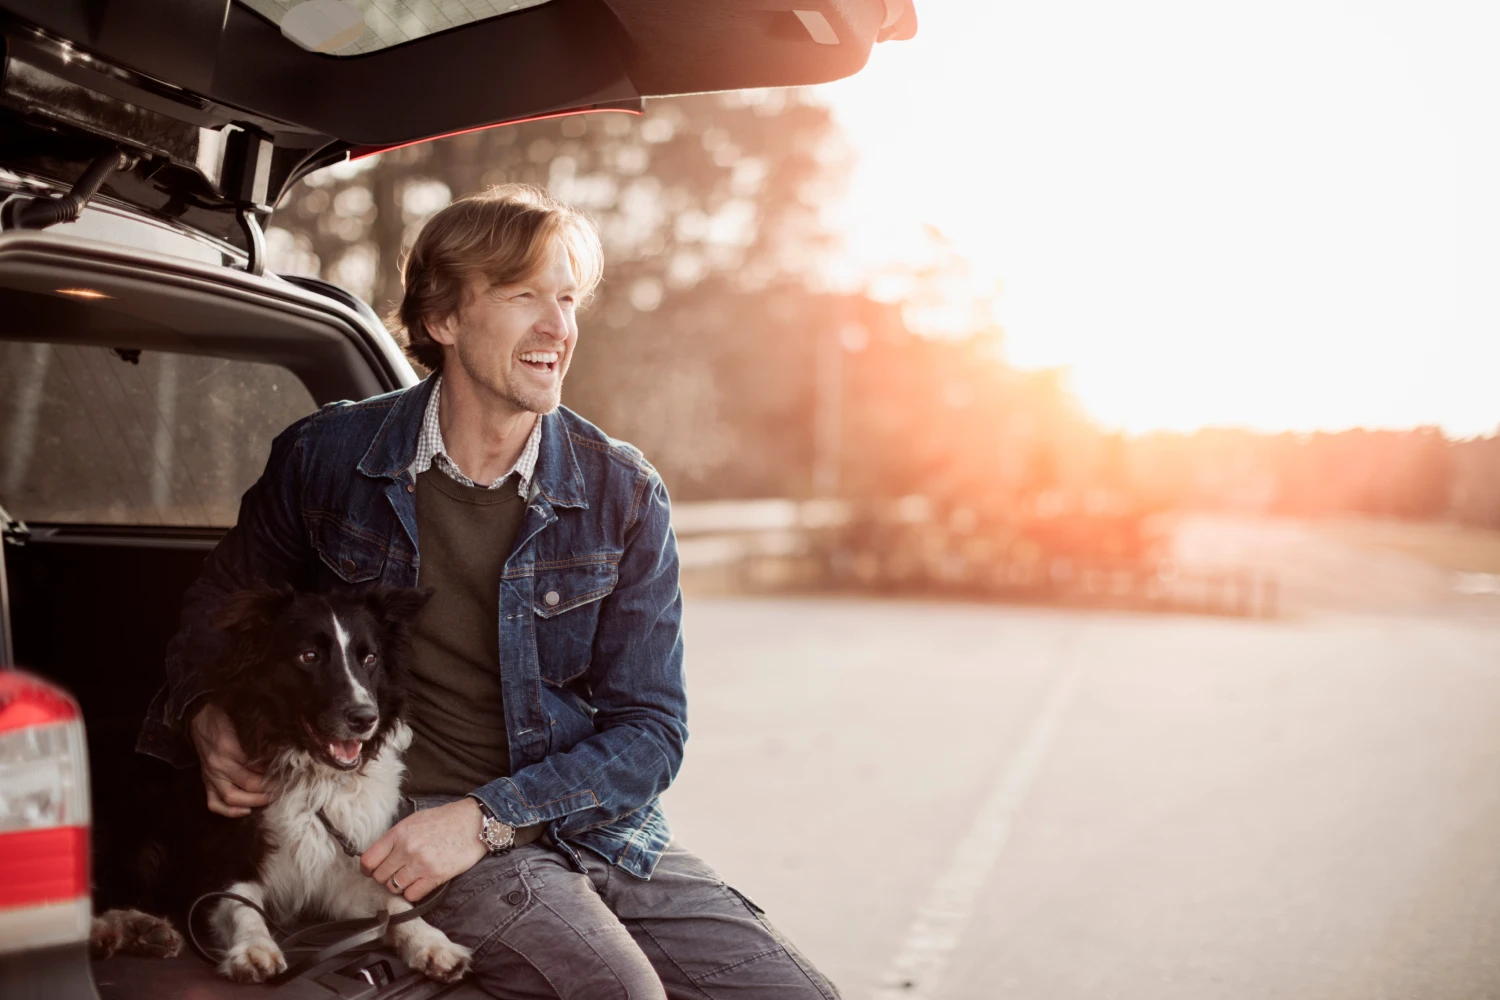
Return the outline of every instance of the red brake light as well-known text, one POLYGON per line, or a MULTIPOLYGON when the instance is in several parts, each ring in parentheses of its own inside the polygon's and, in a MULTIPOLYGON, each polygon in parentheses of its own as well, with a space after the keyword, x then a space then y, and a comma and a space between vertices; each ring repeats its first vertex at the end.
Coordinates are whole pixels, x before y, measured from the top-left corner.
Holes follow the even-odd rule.
POLYGON ((90 925, 89 840, 90 809, 87 754, 83 723, 77 704, 66 692, 37 676, 0 668, 0 953, 86 941, 90 925))
POLYGON ((48 829, 21 831, 0 835, 0 843, 6 848, 0 858, 0 910, 89 897, 89 832, 86 827, 68 826, 48 829))
POLYGON ((77 705, 66 693, 34 676, 14 670, 0 670, 0 733, 33 726, 76 720, 80 714, 77 705))

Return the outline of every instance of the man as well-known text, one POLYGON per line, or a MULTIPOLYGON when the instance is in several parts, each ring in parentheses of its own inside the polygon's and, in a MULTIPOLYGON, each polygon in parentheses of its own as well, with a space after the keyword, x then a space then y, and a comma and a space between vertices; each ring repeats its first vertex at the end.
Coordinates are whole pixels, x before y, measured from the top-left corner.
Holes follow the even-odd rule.
POLYGON ((143 733, 143 750, 180 759, 195 748, 212 810, 237 817, 269 802, 264 779, 251 768, 224 713, 206 702, 201 669, 222 642, 207 621, 225 596, 261 578, 313 589, 420 585, 436 592, 416 625, 407 712, 414 732, 406 791, 417 809, 366 849, 360 863, 368 875, 415 903, 446 881, 450 890, 427 919, 474 952, 473 978, 499 998, 834 998, 838 993, 764 918, 761 910, 672 840, 657 799, 678 771, 686 732, 677 558, 664 484, 635 448, 608 437, 559 403, 577 340, 577 311, 601 278, 602 254, 592 223, 538 190, 512 185, 456 202, 429 221, 410 254, 399 315, 409 355, 434 373, 417 387, 356 403, 333 404, 291 426, 276 439, 264 474, 243 498, 239 518, 186 596, 181 629, 167 651, 168 685, 143 733))

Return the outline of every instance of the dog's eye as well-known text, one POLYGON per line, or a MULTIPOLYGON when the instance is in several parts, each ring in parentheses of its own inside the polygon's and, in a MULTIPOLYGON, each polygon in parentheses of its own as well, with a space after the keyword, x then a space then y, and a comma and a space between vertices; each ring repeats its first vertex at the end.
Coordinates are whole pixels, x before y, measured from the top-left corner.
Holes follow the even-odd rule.
POLYGON ((375 664, 377 659, 376 654, 370 653, 363 658, 363 665, 367 667, 371 667, 375 664))
POLYGON ((298 657, 300 662, 305 665, 310 665, 316 663, 320 657, 316 650, 309 649, 302 652, 298 657))

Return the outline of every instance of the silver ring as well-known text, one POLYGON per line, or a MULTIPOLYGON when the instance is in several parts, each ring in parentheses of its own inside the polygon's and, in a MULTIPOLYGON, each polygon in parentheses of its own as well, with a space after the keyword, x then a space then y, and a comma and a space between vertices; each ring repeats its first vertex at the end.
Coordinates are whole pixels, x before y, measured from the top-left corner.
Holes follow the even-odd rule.
POLYGON ((392 889, 397 892, 403 892, 405 887, 396 882, 395 875, 393 875, 388 879, 388 883, 392 889))

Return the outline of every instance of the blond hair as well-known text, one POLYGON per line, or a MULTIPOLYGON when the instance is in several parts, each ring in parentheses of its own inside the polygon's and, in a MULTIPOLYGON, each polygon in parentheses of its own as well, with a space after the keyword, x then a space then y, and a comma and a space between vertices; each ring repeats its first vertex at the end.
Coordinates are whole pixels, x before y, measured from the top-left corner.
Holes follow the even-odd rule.
POLYGON ((426 321, 458 312, 463 304, 468 279, 479 275, 500 286, 532 278, 547 266, 553 239, 559 239, 566 250, 579 291, 579 302, 584 303, 602 278, 602 249, 596 227, 586 216, 534 186, 508 183, 460 199, 435 214, 423 227, 403 266, 404 297, 390 319, 409 358, 434 372, 443 368, 443 347, 431 337, 426 321))

